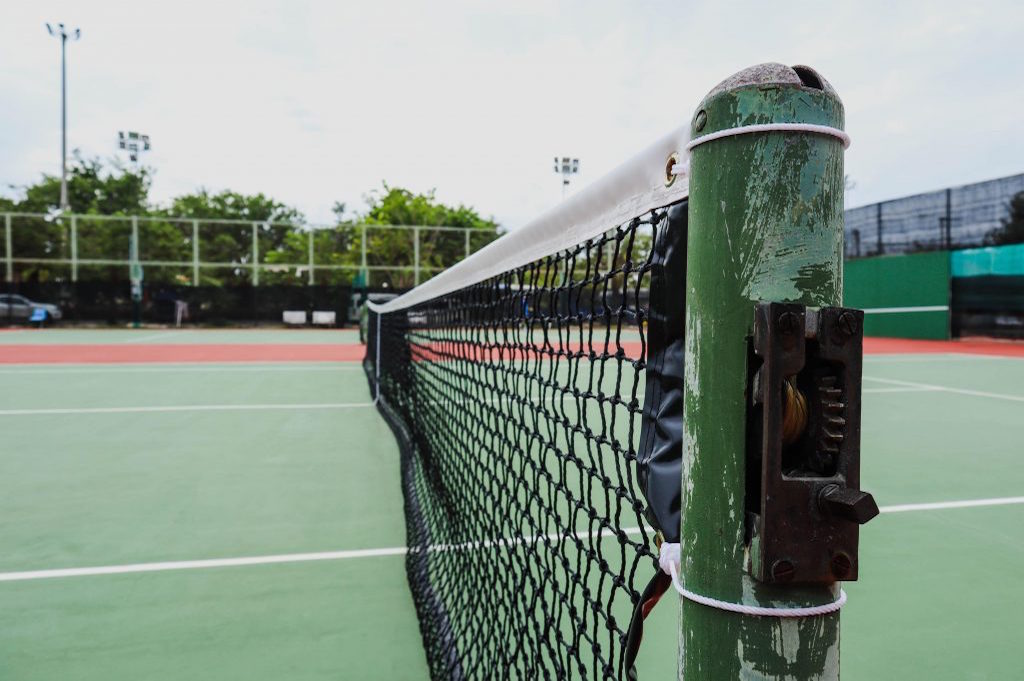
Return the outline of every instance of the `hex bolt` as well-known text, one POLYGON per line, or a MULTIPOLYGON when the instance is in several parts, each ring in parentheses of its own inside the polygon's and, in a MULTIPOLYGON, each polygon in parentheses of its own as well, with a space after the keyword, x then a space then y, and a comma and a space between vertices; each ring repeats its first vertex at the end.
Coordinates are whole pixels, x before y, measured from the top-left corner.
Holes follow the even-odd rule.
POLYGON ((834 484, 830 484, 822 488, 818 496, 818 505, 823 512, 858 524, 864 524, 879 514, 879 510, 875 501, 870 493, 859 490, 844 488, 834 484))
POLYGON ((694 125, 695 131, 699 132, 703 130, 706 124, 707 120, 707 115, 705 110, 700 110, 696 115, 694 125))
POLYGON ((838 579, 845 579, 849 574, 852 567, 852 562, 849 556, 843 552, 838 552, 832 557, 831 564, 832 574, 838 579))
POLYGON ((795 574, 795 569, 792 563, 787 560, 780 560, 775 562, 772 568, 772 577, 774 582, 781 583, 791 582, 795 574))
POLYGON ((858 321, 856 315, 848 310, 839 315, 837 322, 837 327, 840 333, 846 337, 853 337, 858 331, 858 321))
POLYGON ((799 330, 799 319, 797 315, 791 312, 784 312, 779 317, 777 321, 778 330, 784 335, 795 335, 799 330))

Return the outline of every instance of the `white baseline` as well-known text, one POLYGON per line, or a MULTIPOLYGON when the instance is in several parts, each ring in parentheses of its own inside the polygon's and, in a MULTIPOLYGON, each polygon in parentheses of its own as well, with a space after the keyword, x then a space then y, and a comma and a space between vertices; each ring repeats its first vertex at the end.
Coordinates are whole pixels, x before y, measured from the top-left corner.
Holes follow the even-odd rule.
MULTIPOLYGON (((24 581, 44 579, 198 569, 352 559, 406 555, 409 551, 407 547, 387 547, 383 548, 307 553, 285 554, 229 558, 143 563, 119 565, 12 572, 0 573, 0 582, 24 581)), ((883 506, 879 511, 886 513, 924 511, 1019 504, 1024 504, 1024 496, 883 506)), ((443 551, 464 548, 470 550, 509 546, 542 541, 557 541, 563 536, 556 534, 539 537, 516 538, 477 542, 463 546, 437 546, 427 550, 443 551)), ((614 536, 611 531, 571 533, 577 536, 614 536)), ((623 533, 633 535, 641 533, 641 529, 637 527, 622 528, 623 533)))
POLYGON ((0 410, 0 416, 64 415, 83 414, 151 413, 170 412, 238 411, 293 410, 310 410, 366 408, 373 406, 369 401, 348 403, 242 404, 171 405, 163 406, 114 407, 17 409, 0 410))

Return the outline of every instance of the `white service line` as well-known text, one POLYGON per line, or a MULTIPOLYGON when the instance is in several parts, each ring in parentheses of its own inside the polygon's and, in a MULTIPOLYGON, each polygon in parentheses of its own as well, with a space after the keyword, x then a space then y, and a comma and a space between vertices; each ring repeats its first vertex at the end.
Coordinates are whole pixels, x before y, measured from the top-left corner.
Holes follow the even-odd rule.
POLYGON ((0 582, 83 576, 135 573, 225 567, 274 564, 401 555, 405 555, 408 550, 404 547, 389 548, 257 556, 234 558, 159 562, 108 566, 0 573, 0 582))
POLYGON ((1024 504, 1024 497, 1007 497, 1003 498, 997 498, 969 500, 927 503, 893 505, 879 508, 883 513, 890 513, 961 508, 1018 504, 1024 504))
POLYGON ((95 366, 68 365, 65 369, 62 365, 42 367, 27 365, 16 368, 0 368, 0 374, 16 375, 21 374, 53 374, 57 375, 72 374, 126 373, 190 373, 292 371, 296 372, 303 371, 323 372, 340 371, 363 371, 362 365, 356 361, 331 365, 327 363, 323 366, 297 364, 293 366, 286 363, 274 363, 265 365, 255 364, 247 364, 239 366, 214 365, 209 367, 192 365, 177 366, 173 365, 148 366, 120 365, 115 364, 95 366))
POLYGON ((923 362, 950 361, 972 359, 983 356, 962 353, 930 353, 926 354, 894 354, 864 355, 864 364, 908 363, 923 362))
POLYGON ((886 379, 868 376, 864 376, 864 380, 869 380, 877 382, 901 386, 917 388, 925 390, 960 394, 1019 402, 1024 402, 1024 396, 1012 395, 958 388, 891 379, 886 379))
POLYGON ((890 388, 862 388, 862 393, 895 393, 918 392, 927 392, 934 391, 934 388, 916 387, 892 387, 890 388))
MULTIPOLYGON (((0 582, 21 581, 57 578, 227 567, 306 562, 406 555, 410 552, 406 546, 372 549, 288 554, 214 559, 159 562, 77 568, 69 568, 0 573, 0 582)), ((557 533, 540 536, 486 540, 456 545, 437 545, 429 547, 427 551, 477 550, 484 548, 515 546, 543 541, 555 541, 573 536, 580 537, 610 537, 616 535, 611 529, 596 532, 582 531, 566 534, 557 533)), ((882 513, 906 512, 1017 504, 1024 504, 1024 497, 995 498, 883 506, 879 508, 882 513)), ((625 527, 620 532, 629 535, 641 534, 641 527, 625 527)))
POLYGON ((946 311, 950 309, 948 305, 936 305, 934 306, 920 306, 898 307, 874 308, 867 308, 862 311, 866 314, 880 314, 903 313, 934 312, 946 311))
POLYGON ((864 357, 865 364, 907 363, 924 362, 948 362, 966 360, 980 361, 985 360, 1013 360, 1020 361, 1024 358, 1010 355, 989 355, 964 352, 950 352, 946 353, 906 354, 890 354, 868 355, 864 357))
POLYGON ((995 360, 1013 360, 1020 361, 1024 360, 1024 356, 1006 355, 978 354, 963 352, 954 352, 949 354, 954 358, 959 359, 995 360))
POLYGON ((171 336, 178 336, 189 333, 188 331, 166 331, 157 333, 149 334, 127 338, 123 342, 124 344, 135 343, 143 343, 155 339, 171 336))
POLYGON ((0 416, 53 415, 76 414, 146 413, 161 412, 229 411, 292 410, 313 410, 363 408, 374 406, 369 402, 352 403, 240 404, 179 405, 157 406, 123 407, 64 408, 18 409, 0 410, 0 416))

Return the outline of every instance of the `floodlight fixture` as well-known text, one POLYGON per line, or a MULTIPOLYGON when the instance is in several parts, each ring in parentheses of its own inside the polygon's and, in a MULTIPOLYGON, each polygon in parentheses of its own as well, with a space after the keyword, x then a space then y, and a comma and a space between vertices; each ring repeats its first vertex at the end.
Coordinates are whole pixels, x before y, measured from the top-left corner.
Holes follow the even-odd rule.
POLYGON ((562 176, 562 190, 563 198, 569 185, 571 176, 579 173, 580 162, 578 158, 564 157, 556 157, 554 159, 554 172, 562 176))
POLYGON ((151 147, 149 135, 133 131, 118 131, 118 148, 127 151, 132 162, 138 162, 139 157, 143 151, 149 151, 151 147))

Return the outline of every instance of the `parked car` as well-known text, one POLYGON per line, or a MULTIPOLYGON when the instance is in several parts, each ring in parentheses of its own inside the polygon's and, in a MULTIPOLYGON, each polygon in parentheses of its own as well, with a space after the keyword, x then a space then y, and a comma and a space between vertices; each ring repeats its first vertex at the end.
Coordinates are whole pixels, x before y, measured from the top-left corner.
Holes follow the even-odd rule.
POLYGON ((27 321, 32 315, 33 310, 39 308, 45 311, 49 320, 59 320, 63 317, 59 306, 53 304, 34 302, 20 295, 12 294, 0 294, 0 320, 5 319, 27 321))
MULTIPOLYGON (((367 342, 368 334, 368 322, 369 318, 368 309, 365 303, 359 303, 359 332, 360 342, 364 344, 367 342)), ((381 304, 398 297, 397 293, 369 293, 368 300, 376 304, 381 304)))

